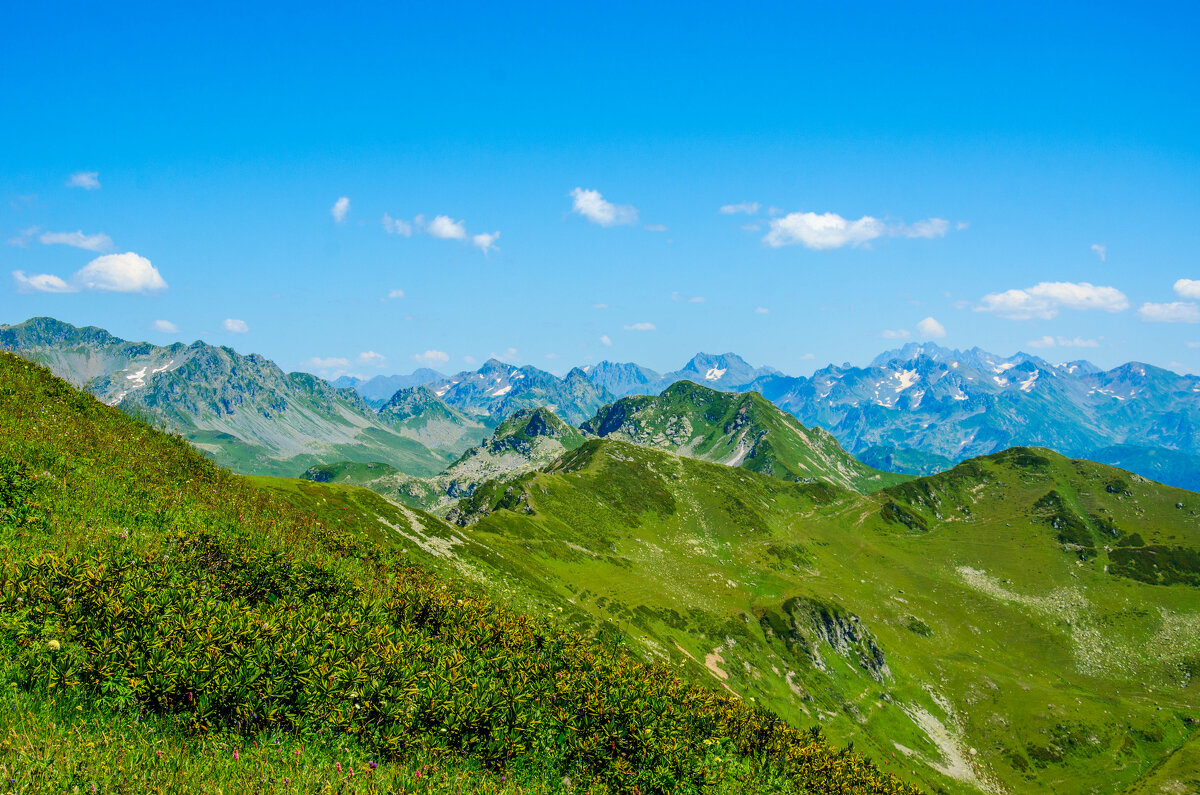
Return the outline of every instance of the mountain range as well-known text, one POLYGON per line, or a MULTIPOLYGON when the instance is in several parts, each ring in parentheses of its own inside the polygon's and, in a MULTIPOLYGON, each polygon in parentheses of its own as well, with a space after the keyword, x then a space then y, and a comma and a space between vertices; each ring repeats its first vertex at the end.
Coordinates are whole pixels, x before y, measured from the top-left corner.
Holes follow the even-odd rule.
POLYGON ((1067 455, 1118 465, 1169 485, 1200 490, 1200 378, 1134 362, 1105 371, 1085 361, 1054 364, 1024 352, 1003 358, 978 349, 954 350, 926 343, 884 352, 866 367, 829 365, 809 377, 787 376, 770 367, 753 367, 735 354, 698 354, 680 369, 664 375, 634 363, 603 362, 559 376, 530 366, 516 367, 491 358, 480 369, 445 377, 431 370, 354 382, 355 389, 337 388, 310 374, 284 372, 265 358, 203 344, 161 346, 123 341, 97 328, 77 328, 46 317, 0 328, 0 346, 49 365, 55 373, 110 402, 161 421, 238 471, 289 474, 339 461, 378 462, 419 478, 435 474, 483 439, 506 417, 521 409, 546 407, 571 425, 580 426, 618 398, 659 392, 682 380, 729 392, 757 392, 810 428, 826 430, 864 466, 917 476, 942 471, 965 459, 1021 445, 1045 446, 1067 455), (383 390, 399 383, 410 384, 382 399, 383 390))

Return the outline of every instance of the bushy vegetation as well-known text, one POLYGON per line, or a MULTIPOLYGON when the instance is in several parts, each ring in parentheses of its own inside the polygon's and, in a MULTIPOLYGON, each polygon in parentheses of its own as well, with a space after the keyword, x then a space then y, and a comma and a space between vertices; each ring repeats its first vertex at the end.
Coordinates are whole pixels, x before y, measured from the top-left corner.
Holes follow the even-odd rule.
POLYGON ((649 665, 556 626, 516 614, 467 588, 414 567, 393 549, 300 511, 207 462, 183 442, 132 420, 18 358, 3 353, 0 358, 0 682, 6 693, 0 760, 6 781, 20 790, 61 791, 104 784, 106 791, 211 789, 213 780, 233 789, 471 790, 656 792, 705 790, 894 793, 911 791, 854 753, 833 750, 815 733, 801 732, 767 712, 707 688, 685 684, 670 669, 649 665))

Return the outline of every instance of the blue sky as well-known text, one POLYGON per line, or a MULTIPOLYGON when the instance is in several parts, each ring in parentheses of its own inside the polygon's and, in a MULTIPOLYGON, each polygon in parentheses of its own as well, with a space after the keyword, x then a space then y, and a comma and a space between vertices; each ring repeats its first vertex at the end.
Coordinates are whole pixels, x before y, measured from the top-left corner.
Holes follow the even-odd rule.
POLYGON ((429 365, 448 372, 471 367, 490 355, 559 371, 606 358, 674 370, 696 351, 736 351, 752 362, 802 374, 829 362, 864 362, 885 348, 923 339, 1008 354, 1023 348, 1055 361, 1086 357, 1106 367, 1134 359, 1195 373, 1200 368, 1200 13, 1187 4, 955 4, 521 4, 396 4, 374 8, 204 4, 203 8, 21 4, 6 10, 0 37, 4 122, 0 127, 0 323, 47 315, 158 343, 201 339, 267 355, 287 368, 371 375, 429 365))

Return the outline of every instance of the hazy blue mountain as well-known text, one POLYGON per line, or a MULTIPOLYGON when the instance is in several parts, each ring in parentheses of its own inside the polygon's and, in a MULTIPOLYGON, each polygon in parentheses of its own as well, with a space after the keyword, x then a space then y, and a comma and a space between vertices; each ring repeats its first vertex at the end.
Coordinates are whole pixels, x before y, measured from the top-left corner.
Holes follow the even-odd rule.
POLYGON ((584 369, 587 375, 595 383, 618 397, 637 394, 657 394, 678 381, 685 380, 723 391, 745 391, 756 379, 779 374, 774 368, 767 367, 755 368, 735 353, 715 354, 698 353, 680 369, 663 374, 634 363, 621 363, 604 361, 584 369))
POLYGON ((650 394, 663 378, 661 373, 634 363, 621 363, 609 361, 602 361, 597 364, 582 368, 592 382, 603 388, 616 397, 622 397, 633 394, 650 394))
POLYGON ((429 368, 420 368, 408 375, 378 375, 368 379, 352 376, 342 376, 330 382, 337 388, 354 388, 370 406, 379 408, 389 401, 397 391, 428 384, 445 379, 446 375, 429 368))

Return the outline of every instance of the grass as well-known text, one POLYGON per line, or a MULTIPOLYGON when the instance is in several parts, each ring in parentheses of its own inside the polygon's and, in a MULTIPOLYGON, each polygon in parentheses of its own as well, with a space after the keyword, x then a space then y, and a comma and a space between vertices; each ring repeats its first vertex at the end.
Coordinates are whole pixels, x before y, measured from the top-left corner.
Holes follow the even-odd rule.
MULTIPOLYGON (((207 462, 181 439, 155 431, 57 380, 42 368, 6 354, 0 357, 0 683, 6 698, 0 764, 21 791, 104 787, 105 791, 296 789, 303 791, 426 791, 410 781, 431 766, 445 779, 430 791, 558 791, 568 788, 599 792, 780 791, 901 793, 911 791, 855 753, 836 751, 817 734, 801 731, 753 704, 683 681, 671 667, 642 663, 625 651, 514 611, 433 567, 414 566, 404 538, 431 560, 433 517, 393 505, 406 521, 360 533, 356 522, 318 516, 207 462), (379 767, 368 775, 361 766, 368 759, 379 767)), ((291 492, 309 502, 328 485, 306 484, 291 492)))
POLYGON ((670 666, 681 676, 765 706, 799 725, 814 725, 927 790, 966 793, 989 787, 1022 792, 1115 792, 1148 776, 1194 737, 1200 714, 1200 592, 1179 578, 1191 564, 1183 553, 1157 559, 1131 576, 1121 568, 1129 550, 1200 549, 1200 497, 1087 462, 1070 460, 1044 450, 1019 449, 967 462, 949 472, 862 495, 823 484, 799 484, 618 442, 592 439, 542 472, 529 474, 497 490, 478 490, 468 531, 422 515, 417 529, 398 508, 367 492, 265 480, 277 493, 341 516, 431 567, 478 582, 490 593, 531 613, 554 614, 586 634, 621 644, 632 654, 670 666))

